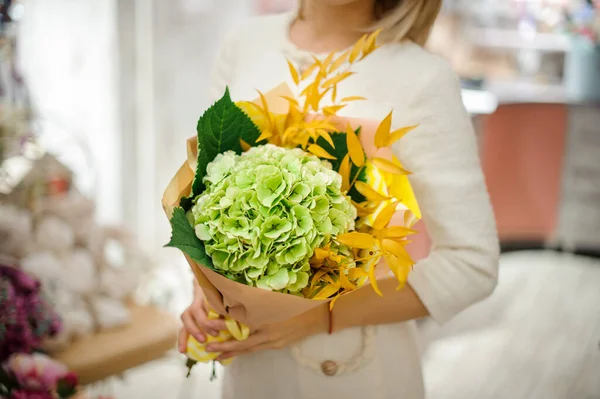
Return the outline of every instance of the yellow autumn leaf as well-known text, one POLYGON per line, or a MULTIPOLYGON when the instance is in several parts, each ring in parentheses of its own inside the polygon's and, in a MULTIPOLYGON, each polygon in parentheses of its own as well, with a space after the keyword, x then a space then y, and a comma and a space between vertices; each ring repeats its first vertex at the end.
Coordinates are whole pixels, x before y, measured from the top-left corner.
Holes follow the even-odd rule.
POLYGON ((392 272, 400 284, 397 288, 397 291, 403 287, 407 280, 408 275, 410 271, 410 265, 402 262, 393 255, 391 254, 385 254, 384 258, 389 268, 392 272))
POLYGON ((361 168, 364 165, 365 157, 364 151, 361 143, 351 126, 348 123, 346 130, 346 135, 348 152, 353 164, 361 168))
POLYGON ((391 203, 387 205, 380 211, 372 225, 373 229, 380 230, 386 227, 390 222, 392 218, 396 212, 398 204, 396 201, 392 201, 391 203))
POLYGON ((329 73, 332 73, 345 63, 350 52, 350 50, 347 50, 339 56, 331 65, 329 69, 329 73))
POLYGON ((420 125, 416 124, 418 125, 414 125, 401 128, 394 131, 390 133, 386 142, 386 146, 390 146, 391 145, 400 139, 408 133, 420 125))
POLYGON ((332 89, 332 94, 331 99, 332 103, 336 103, 337 93, 337 85, 334 85, 332 89))
POLYGON ((271 138, 273 134, 272 131, 268 130, 264 130, 259 137, 258 137, 256 141, 257 143, 267 139, 271 138))
POLYGON ((394 240, 384 238, 381 243, 383 250, 391 253, 395 256, 400 260, 410 263, 414 263, 410 256, 403 245, 394 240))
POLYGON ((373 289, 379 296, 383 297, 383 295, 378 285, 378 284, 376 276, 376 270, 377 262, 374 262, 370 265, 368 275, 369 273, 369 279, 373 289))
POLYGON ((353 75, 354 73, 355 72, 348 71, 339 74, 327 80, 323 83, 322 87, 326 89, 338 84, 339 83, 345 79, 353 75))
POLYGON ((316 144, 312 144, 308 147, 307 151, 315 155, 320 158, 330 159, 334 160, 337 158, 330 154, 325 150, 323 148, 316 144))
POLYGON ((323 260, 327 258, 331 253, 331 251, 327 248, 316 248, 314 253, 314 257, 318 260, 323 260))
POLYGON ((298 72, 292 63, 288 60, 287 61, 288 65, 291 76, 295 84, 298 85, 300 81, 298 72))
POLYGON ((355 232, 351 232, 336 236, 336 241, 342 244, 353 248, 364 249, 369 249, 373 247, 376 243, 375 238, 371 234, 355 232))
POLYGON ((342 192, 346 192, 349 190, 350 186, 350 163, 349 154, 347 154, 343 159, 340 165, 338 173, 341 175, 342 179, 342 183, 341 190, 342 192))
POLYGON ((356 43, 350 52, 348 60, 351 65, 356 60, 361 53, 363 49, 365 43, 367 39, 367 35, 363 35, 356 43))
POLYGON ((348 96, 350 97, 345 97, 340 100, 343 102, 350 102, 355 101, 366 100, 366 98, 361 96, 348 96))
POLYGON ((349 270, 348 275, 350 279, 355 280, 362 278, 368 277, 368 274, 364 269, 357 267, 349 270))
POLYGON ((335 145, 330 135, 326 130, 322 129, 315 129, 315 130, 319 137, 322 137, 331 147, 335 149, 335 145))
POLYGON ((357 202, 352 201, 353 206, 356 208, 357 212, 357 216, 362 217, 371 215, 375 210, 375 208, 370 208, 361 204, 355 203, 357 202))
POLYGON ((240 143, 241 147, 244 152, 248 151, 251 147, 249 144, 242 139, 240 139, 240 143))
POLYGON ((328 55, 322 63, 320 67, 320 72, 322 75, 326 75, 327 73, 327 69, 332 61, 335 54, 336 53, 332 52, 328 54, 328 55))
POLYGON ((406 175, 411 173, 391 161, 378 157, 376 157, 371 160, 372 164, 383 171, 389 173, 396 175, 406 175))
POLYGON ((294 98, 287 96, 279 96, 282 98, 286 100, 292 105, 296 107, 299 107, 299 105, 298 101, 294 98))
POLYGON ((257 90, 259 94, 262 106, 262 108, 264 111, 265 116, 268 117, 270 113, 269 111, 268 104, 268 103, 265 97, 262 92, 257 90))
POLYGON ((347 105, 343 104, 345 105, 339 105, 329 106, 323 107, 322 111, 324 115, 328 116, 332 116, 336 115, 337 112, 345 107, 347 105))
POLYGON ((313 298, 315 300, 322 300, 327 299, 339 291, 339 285, 335 284, 331 284, 327 285, 316 294, 313 298))
POLYGON ((361 58, 362 59, 363 59, 374 51, 377 47, 377 40, 382 30, 381 28, 374 32, 369 35, 365 42, 363 49, 363 54, 361 58))
POLYGON ((417 232, 409 228, 402 226, 391 226, 386 228, 381 231, 383 237, 392 238, 392 239, 397 238, 402 238, 416 233, 417 232))
POLYGON ((340 270, 339 280, 340 282, 341 288, 345 290, 352 290, 356 288, 356 285, 349 281, 348 276, 346 275, 344 270, 340 270))
POLYGON ((385 201, 390 198, 381 194, 376 191, 369 185, 361 181, 357 181, 354 185, 358 192, 362 194, 367 200, 377 202, 385 201))
POLYGON ((391 111, 379 125, 376 131, 374 139, 374 145, 378 148, 386 147, 390 133, 392 117, 392 113, 391 111))
POLYGON ((315 70, 319 65, 319 64, 315 62, 312 64, 302 73, 301 80, 304 80, 308 78, 315 70))
POLYGON ((415 195, 407 175, 393 175, 392 183, 388 187, 389 192, 392 196, 400 201, 404 205, 408 208, 417 219, 421 219, 422 215, 415 195))

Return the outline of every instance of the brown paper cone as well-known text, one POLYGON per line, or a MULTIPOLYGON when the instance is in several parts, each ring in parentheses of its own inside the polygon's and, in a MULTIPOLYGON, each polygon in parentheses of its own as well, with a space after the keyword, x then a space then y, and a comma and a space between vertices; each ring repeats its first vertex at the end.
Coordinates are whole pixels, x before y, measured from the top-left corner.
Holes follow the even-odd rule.
MULTIPOLYGON (((314 300, 265 290, 255 287, 247 286, 233 281, 194 261, 186 256, 188 262, 211 307, 218 313, 229 316, 242 323, 254 328, 283 321, 302 314, 331 300, 314 300)), ((194 176, 197 153, 197 139, 194 137, 187 140, 187 152, 188 158, 170 182, 163 195, 162 204, 166 214, 170 218, 174 207, 178 206, 181 198, 189 195, 194 176)), ((392 153, 390 149, 377 150, 373 143, 374 135, 378 125, 376 122, 351 118, 336 118, 333 122, 341 131, 345 131, 348 122, 354 128, 361 126, 360 139, 368 156, 388 156, 392 153)), ((279 96, 284 95, 290 95, 289 87, 282 85, 270 92, 265 94, 271 112, 287 112, 288 103, 279 96)), ((367 284, 345 295, 364 295, 364 290, 372 290, 371 285, 367 284)), ((402 222, 402 211, 394 217, 394 221, 402 222)), ((388 267, 382 267, 378 275, 385 275, 388 267)))

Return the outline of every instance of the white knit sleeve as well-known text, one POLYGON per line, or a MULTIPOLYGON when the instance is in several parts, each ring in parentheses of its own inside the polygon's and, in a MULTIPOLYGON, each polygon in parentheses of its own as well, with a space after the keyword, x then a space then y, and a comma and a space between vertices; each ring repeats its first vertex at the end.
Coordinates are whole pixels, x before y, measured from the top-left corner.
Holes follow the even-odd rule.
POLYGON ((211 102, 216 101, 222 97, 225 91, 226 86, 231 86, 233 82, 237 59, 237 40, 238 36, 235 30, 228 33, 228 34, 223 40, 218 52, 216 61, 213 68, 212 79, 209 92, 211 102))
POLYGON ((499 255, 499 247, 494 217, 479 161, 476 139, 470 118, 465 109, 461 97, 458 77, 445 62, 435 59, 434 68, 427 68, 427 82, 411 108, 411 119, 421 125, 400 141, 395 149, 406 167, 414 173, 409 177, 421 208, 424 222, 432 243, 431 252, 427 258, 417 263, 409 278, 409 283, 416 292, 434 319, 440 324, 445 322, 464 309, 490 295, 496 286, 499 255))

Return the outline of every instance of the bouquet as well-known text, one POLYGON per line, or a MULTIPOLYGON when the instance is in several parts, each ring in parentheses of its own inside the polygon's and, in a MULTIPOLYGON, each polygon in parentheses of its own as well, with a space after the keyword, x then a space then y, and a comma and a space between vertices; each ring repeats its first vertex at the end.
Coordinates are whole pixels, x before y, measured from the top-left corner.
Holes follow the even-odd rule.
MULTIPOLYGON (((377 49, 377 32, 362 37, 350 50, 340 55, 331 54, 323 60, 317 59, 302 75, 288 61, 291 77, 301 93, 296 99, 284 83, 253 101, 232 102, 228 92, 201 116, 197 126, 197 136, 187 141, 188 158, 167 187, 162 202, 172 227, 171 241, 166 245, 182 250, 204 292, 211 311, 209 317, 224 317, 228 328, 217 337, 207 337, 208 342, 248 338, 250 328, 278 322, 305 312, 329 300, 331 308, 340 296, 353 294, 370 286, 381 296, 376 277, 382 272, 391 271, 398 279, 398 289, 402 288, 414 263, 405 249, 412 224, 421 216, 407 177, 409 173, 392 153, 390 146, 417 126, 409 126, 391 132, 392 113, 379 123, 341 117, 336 114, 351 102, 365 99, 356 96, 337 99, 337 85, 352 75, 351 67, 377 49), (329 105, 320 105, 330 98, 329 105)), ((190 336, 188 343, 189 364, 214 360, 219 354, 206 352, 203 345, 190 336)))

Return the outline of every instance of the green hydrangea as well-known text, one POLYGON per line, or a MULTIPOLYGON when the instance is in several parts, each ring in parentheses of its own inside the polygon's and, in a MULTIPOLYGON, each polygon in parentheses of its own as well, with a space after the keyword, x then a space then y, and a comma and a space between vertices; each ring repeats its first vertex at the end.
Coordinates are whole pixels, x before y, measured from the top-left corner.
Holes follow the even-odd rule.
POLYGON ((347 196, 341 192, 341 176, 331 168, 331 164, 299 149, 286 149, 271 145, 252 148, 240 156, 231 151, 219 155, 207 167, 207 173, 204 179, 206 190, 198 197, 188 216, 194 226, 197 237, 204 241, 206 253, 210 256, 216 269, 229 277, 249 285, 281 292, 296 293, 307 286, 311 271, 309 261, 315 249, 324 245, 333 237, 353 229, 356 216, 356 210, 347 196))

